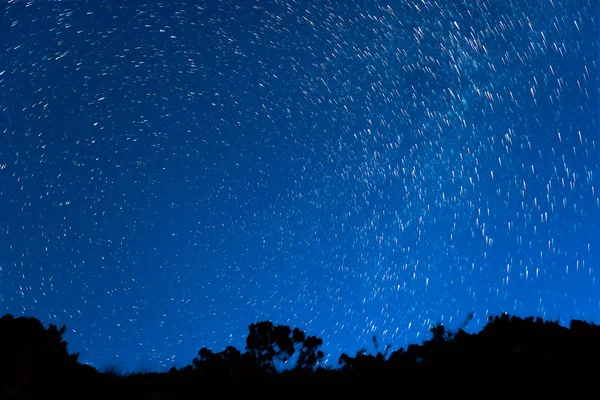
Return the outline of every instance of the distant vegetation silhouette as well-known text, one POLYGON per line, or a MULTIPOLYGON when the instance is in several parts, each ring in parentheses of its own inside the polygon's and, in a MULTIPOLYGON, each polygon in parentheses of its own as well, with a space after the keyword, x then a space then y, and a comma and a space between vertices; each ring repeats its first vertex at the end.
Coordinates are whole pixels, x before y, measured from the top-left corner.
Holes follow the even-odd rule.
POLYGON ((339 367, 323 366, 322 340, 299 329, 266 321, 250 324, 244 352, 230 346, 219 352, 203 347, 189 365, 162 373, 151 372, 122 375, 111 369, 102 372, 78 362, 78 354, 70 354, 63 338, 66 328, 50 324, 47 329, 36 318, 6 315, 0 318, 0 361, 1 399, 119 398, 196 398, 204 384, 306 383, 367 384, 399 383, 410 386, 414 383, 452 377, 466 383, 483 377, 503 386, 536 382, 564 382, 568 377, 585 376, 596 371, 600 354, 600 326, 574 319, 568 328, 539 318, 521 318, 504 314, 489 318, 487 325, 479 333, 469 334, 464 329, 472 314, 461 328, 454 332, 439 324, 431 328, 432 338, 392 352, 390 346, 380 349, 377 339, 373 338, 376 354, 369 354, 363 348, 354 355, 342 354, 338 361, 339 367))

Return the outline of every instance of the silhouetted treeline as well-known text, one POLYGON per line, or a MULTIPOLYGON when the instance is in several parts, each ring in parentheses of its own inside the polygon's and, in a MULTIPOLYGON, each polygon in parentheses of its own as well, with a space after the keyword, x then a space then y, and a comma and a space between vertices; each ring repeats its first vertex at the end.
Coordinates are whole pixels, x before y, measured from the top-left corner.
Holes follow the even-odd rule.
POLYGON ((258 383, 360 383, 374 385, 393 383, 409 386, 426 381, 434 384, 443 378, 454 378, 454 382, 468 384, 473 380, 490 379, 495 385, 530 384, 541 379, 553 385, 571 377, 586 377, 596 373, 600 352, 600 326, 574 319, 568 328, 542 319, 512 317, 504 314, 490 319, 479 333, 469 334, 462 327, 453 333, 440 324, 431 328, 432 337, 424 342, 391 352, 388 345, 382 351, 374 336, 375 355, 363 349, 354 355, 342 354, 336 367, 320 365, 324 356, 321 339, 307 334, 300 329, 265 321, 250 325, 244 352, 230 346, 218 353, 203 347, 190 365, 163 373, 140 373, 121 376, 113 371, 100 372, 78 362, 78 354, 69 354, 63 335, 66 328, 51 325, 47 329, 35 318, 5 316, 0 319, 0 363, 2 398, 11 399, 84 398, 117 397, 158 399, 167 398, 196 398, 204 384, 243 384, 249 388, 258 383))

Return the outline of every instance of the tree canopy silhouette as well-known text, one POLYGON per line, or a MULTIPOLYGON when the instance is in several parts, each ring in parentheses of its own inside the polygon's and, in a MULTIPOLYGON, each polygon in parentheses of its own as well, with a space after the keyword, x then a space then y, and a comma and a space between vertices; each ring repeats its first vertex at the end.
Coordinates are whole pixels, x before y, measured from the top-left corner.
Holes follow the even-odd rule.
POLYGON ((322 344, 322 339, 312 336, 307 336, 305 332, 297 328, 292 329, 285 325, 275 325, 270 321, 263 321, 249 326, 249 334, 246 340, 246 347, 251 358, 255 361, 257 365, 271 372, 275 370, 275 362, 278 361, 285 363, 298 351, 299 354, 295 368, 308 369, 315 367, 319 361, 321 361, 325 354, 319 349, 322 344))
POLYGON ((0 378, 5 389, 10 388, 21 391, 25 389, 27 393, 31 394, 39 390, 49 391, 62 385, 70 378, 81 373, 91 373, 90 369, 80 365, 78 361, 78 353, 68 353, 67 342, 62 338, 67 329, 64 325, 60 328, 51 323, 46 329, 39 320, 31 317, 20 317, 16 318, 8 314, 0 318, 0 378))

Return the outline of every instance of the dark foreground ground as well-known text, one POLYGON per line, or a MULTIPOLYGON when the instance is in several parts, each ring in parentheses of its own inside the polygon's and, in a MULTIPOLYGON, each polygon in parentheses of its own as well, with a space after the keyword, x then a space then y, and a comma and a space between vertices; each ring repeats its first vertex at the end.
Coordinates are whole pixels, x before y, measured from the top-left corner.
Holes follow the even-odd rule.
POLYGON ((318 365, 322 357, 319 338, 305 336, 303 332, 265 322, 251 325, 245 353, 231 347, 219 353, 203 348, 189 366, 164 373, 133 374, 122 376, 110 371, 102 373, 91 367, 78 364, 77 354, 69 354, 62 338, 63 330, 51 325, 47 330, 36 319, 5 316, 0 321, 2 380, 1 399, 109 399, 114 398, 141 399, 192 399, 226 397, 231 393, 252 397, 272 395, 262 389, 267 385, 317 385, 318 388, 285 389, 279 395, 293 396, 308 393, 312 396, 358 395, 359 393, 396 392, 395 396, 420 396, 445 395, 453 398, 467 394, 497 398, 500 392, 519 397, 530 396, 572 397, 581 392, 594 399, 600 394, 600 327, 583 321, 572 321, 568 328, 554 322, 503 315, 491 319, 483 330, 473 335, 461 330, 449 333, 441 324, 432 328, 432 338, 421 344, 391 352, 388 348, 373 355, 361 350, 355 355, 341 355, 338 368, 323 368, 318 365), (278 360, 288 358, 295 361, 296 367, 282 372, 277 370, 278 360), (351 385, 360 385, 359 392, 350 392, 343 388, 351 385), (337 389, 327 389, 323 385, 338 385, 337 389))

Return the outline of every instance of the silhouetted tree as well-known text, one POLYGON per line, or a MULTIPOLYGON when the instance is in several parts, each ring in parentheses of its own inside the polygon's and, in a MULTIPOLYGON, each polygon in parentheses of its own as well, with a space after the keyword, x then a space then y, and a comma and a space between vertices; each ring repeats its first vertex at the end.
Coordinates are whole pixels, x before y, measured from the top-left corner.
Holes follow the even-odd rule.
POLYGON ((281 325, 276 326, 270 321, 263 321, 249 326, 249 334, 246 340, 246 347, 252 360, 261 368, 273 372, 275 371, 274 363, 276 360, 285 361, 292 356, 295 350, 293 345, 293 341, 290 336, 292 332, 289 327, 281 325))
POLYGON ((59 328, 51 323, 47 329, 39 320, 29 317, 20 317, 16 318, 8 314, 0 318, 0 372, 2 381, 5 387, 21 387, 26 392, 31 394, 38 390, 50 390, 65 383, 69 374, 85 371, 78 363, 78 353, 70 354, 67 349, 67 343, 62 339, 67 327, 59 328))
POLYGON ((193 364, 196 368, 200 368, 202 367, 207 363, 214 361, 215 357, 214 353, 209 349, 205 347, 204 347, 199 350, 198 355, 198 357, 193 358, 193 364))
POLYGON ((296 364, 296 369, 312 369, 323 359, 324 353, 319 349, 322 344, 322 339, 312 336, 306 336, 305 332, 297 328, 292 329, 284 325, 275 325, 269 321, 264 321, 249 325, 249 334, 246 340, 246 347, 249 357, 261 368, 271 372, 275 372, 275 361, 286 362, 298 351, 298 358, 296 364))
MULTIPOLYGON (((297 362, 297 368, 304 369, 312 369, 324 358, 324 353, 319 349, 323 342, 322 339, 318 338, 314 336, 305 337, 304 333, 302 332, 303 339, 301 341, 298 337, 294 342, 300 344, 299 354, 297 362)), ((293 331, 295 331, 299 328, 297 328, 293 331)))

